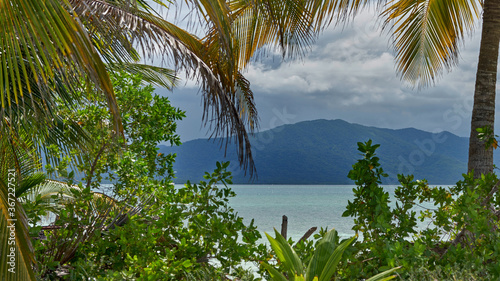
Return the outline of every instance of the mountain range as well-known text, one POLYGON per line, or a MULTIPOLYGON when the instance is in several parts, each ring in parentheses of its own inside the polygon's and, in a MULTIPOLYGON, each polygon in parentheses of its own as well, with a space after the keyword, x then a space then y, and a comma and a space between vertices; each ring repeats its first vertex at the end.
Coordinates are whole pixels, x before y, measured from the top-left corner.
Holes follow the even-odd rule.
POLYGON ((219 140, 199 139, 188 141, 177 147, 159 146, 161 153, 178 153, 174 167, 176 174, 176 183, 184 183, 188 180, 195 182, 201 180, 205 172, 214 171, 216 161, 231 161, 230 169, 233 173, 233 183, 248 184, 354 184, 347 176, 352 166, 361 156, 357 148, 357 143, 372 140, 374 144, 380 144, 377 155, 384 170, 390 176, 382 181, 386 184, 397 184, 397 174, 413 174, 416 179, 427 179, 430 184, 441 185, 455 184, 467 170, 468 138, 460 137, 448 132, 432 133, 411 128, 397 130, 372 127, 349 123, 342 120, 314 120, 280 126, 273 129, 251 135, 252 151, 258 175, 252 179, 239 168, 235 144, 228 144, 226 156, 219 140))

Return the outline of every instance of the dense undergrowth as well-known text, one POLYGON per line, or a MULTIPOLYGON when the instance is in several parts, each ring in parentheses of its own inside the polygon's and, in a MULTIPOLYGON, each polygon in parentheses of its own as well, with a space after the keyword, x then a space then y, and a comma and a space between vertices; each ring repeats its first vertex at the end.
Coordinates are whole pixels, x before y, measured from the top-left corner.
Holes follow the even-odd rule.
MULTIPOLYGON (((65 156, 47 166, 47 172, 60 181, 51 184, 58 187, 59 194, 46 197, 39 185, 25 194, 34 194, 33 200, 25 200, 24 207, 32 225, 31 230, 36 256, 38 278, 42 280, 254 280, 259 278, 281 280, 313 280, 312 274, 321 270, 306 270, 311 261, 326 260, 335 254, 334 280, 362 280, 397 267, 394 277, 405 280, 495 280, 500 278, 500 241, 498 232, 499 182, 495 175, 485 175, 479 180, 467 175, 452 188, 432 187, 424 180, 416 180, 410 175, 399 175, 400 186, 395 189, 395 207, 391 207, 389 194, 381 185, 382 178, 386 176, 375 153, 378 146, 369 141, 357 144, 362 157, 353 167, 348 176, 355 184, 353 201, 349 202, 343 215, 353 217, 355 237, 341 242, 334 230, 322 230, 311 239, 296 243, 290 239, 280 244, 297 260, 303 266, 289 268, 290 256, 285 257, 276 246, 272 249, 256 242, 261 236, 253 224, 247 225, 228 204, 229 198, 236 195, 230 188, 231 174, 225 170, 229 163, 215 163, 215 171, 204 175, 205 180, 197 184, 188 183, 182 188, 175 188, 173 184, 175 155, 158 154, 157 144, 167 142, 177 146, 181 139, 175 134, 176 122, 184 116, 183 112, 171 106, 167 99, 154 95, 151 86, 142 86, 140 77, 122 74, 113 78, 122 115, 125 137, 119 141, 110 140, 109 116, 104 101, 93 95, 74 112, 63 112, 82 123, 95 141, 86 154, 71 155, 83 159, 76 167, 65 156), (42 218, 51 212, 56 218, 51 229, 43 231, 45 237, 39 239, 42 218), (414 209, 415 203, 433 207, 417 213, 414 209), (417 227, 419 220, 431 221, 430 225, 423 229, 417 227), (101 193, 102 182, 109 182, 111 187, 105 194, 101 193), (258 268, 256 273, 248 264, 258 268)), ((52 154, 61 155, 57 147, 52 147, 52 154)), ((318 263, 326 268, 328 263, 318 263)))

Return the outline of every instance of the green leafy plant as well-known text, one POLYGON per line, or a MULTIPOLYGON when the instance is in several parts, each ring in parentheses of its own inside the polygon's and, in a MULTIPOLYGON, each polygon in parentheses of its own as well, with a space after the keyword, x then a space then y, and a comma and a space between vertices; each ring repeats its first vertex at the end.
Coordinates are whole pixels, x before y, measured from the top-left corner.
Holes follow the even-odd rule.
POLYGON ((363 236, 363 241, 354 243, 355 257, 345 271, 345 276, 368 276, 394 266, 404 266, 401 275, 408 279, 422 268, 448 278, 455 276, 453 266, 459 264, 466 274, 474 274, 480 278, 497 278, 500 274, 498 269, 500 253, 500 237, 497 230, 500 226, 498 220, 500 197, 498 190, 500 183, 494 174, 485 175, 475 180, 472 174, 465 174, 464 179, 451 187, 432 187, 424 180, 415 180, 412 175, 397 175, 401 185, 394 190, 395 206, 391 208, 389 194, 381 185, 381 178, 385 176, 374 151, 379 147, 369 141, 365 143, 358 143, 358 148, 363 156, 354 166, 348 176, 355 181, 357 186, 354 190, 355 199, 349 202, 344 215, 354 217, 355 224, 353 230, 363 236), (421 210, 419 217, 413 206, 417 205, 430 207, 421 210), (427 227, 417 229, 417 221, 426 222, 427 227))
POLYGON ((351 216, 355 217, 353 230, 357 233, 361 232, 363 235, 364 242, 371 242, 380 241, 380 238, 386 237, 392 226, 392 215, 388 206, 389 200, 389 194, 380 186, 382 177, 388 176, 383 170, 379 162, 379 158, 375 156, 375 150, 381 145, 372 145, 372 141, 370 140, 365 143, 358 143, 358 149, 364 157, 356 163, 347 176, 355 181, 356 186, 353 190, 354 194, 354 201, 349 201, 345 211, 342 216, 351 216))
POLYGON ((229 163, 217 163, 214 172, 204 174, 205 180, 197 184, 187 183, 183 188, 175 187, 172 183, 175 155, 165 155, 158 151, 158 143, 169 142, 173 145, 180 145, 180 138, 175 132, 176 126, 175 121, 183 117, 183 112, 171 106, 167 98, 155 95, 151 86, 143 85, 140 76, 119 73, 112 77, 121 111, 125 137, 117 142, 111 141, 112 129, 104 101, 97 96, 88 96, 92 102, 80 105, 79 111, 65 112, 81 123, 96 142, 85 155, 78 155, 85 160, 77 168, 84 176, 80 183, 65 160, 49 169, 60 178, 79 183, 79 187, 72 195, 72 199, 63 210, 59 210, 54 230, 46 231, 47 240, 37 245, 37 257, 45 266, 40 273, 41 278, 51 279, 62 273, 69 275, 70 279, 93 278, 100 280, 134 279, 145 280, 182 280, 209 272, 222 276, 249 275, 240 267, 243 261, 256 261, 266 248, 255 243, 261 237, 253 223, 246 225, 229 205, 229 198, 236 195, 229 186, 231 182, 231 173, 226 171, 229 163), (97 191, 102 191, 102 181, 109 181, 108 197, 102 196, 98 204, 93 200, 97 191))
MULTIPOLYGON (((355 236, 338 244, 337 232, 333 229, 326 233, 318 242, 314 252, 307 266, 301 261, 295 251, 279 232, 275 231, 276 239, 265 233, 277 258, 277 261, 283 265, 286 271, 285 273, 282 273, 271 265, 263 261, 261 264, 269 273, 272 279, 276 281, 284 281, 288 280, 301 281, 329 281, 336 275, 338 266, 343 257, 345 250, 356 240, 355 236)), ((367 279, 371 281, 382 280, 390 280, 396 276, 388 276, 399 268, 394 268, 367 279)))

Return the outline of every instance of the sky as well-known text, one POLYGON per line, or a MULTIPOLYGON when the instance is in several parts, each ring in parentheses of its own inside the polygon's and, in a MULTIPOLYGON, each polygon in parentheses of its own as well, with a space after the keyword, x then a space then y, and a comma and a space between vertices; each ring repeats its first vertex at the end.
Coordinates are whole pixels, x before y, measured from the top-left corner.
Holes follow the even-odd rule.
MULTIPOLYGON (((348 122, 383 128, 399 129, 411 127, 431 132, 448 131, 460 136, 469 137, 475 76, 479 51, 480 27, 479 25, 472 36, 466 37, 461 47, 459 63, 450 73, 446 71, 436 81, 435 85, 421 89, 414 88, 401 80, 396 71, 393 51, 389 35, 381 30, 381 24, 373 11, 366 11, 359 14, 354 21, 345 26, 331 26, 322 32, 305 56, 296 60, 283 62, 279 53, 270 53, 250 65, 244 72, 245 77, 250 81, 258 112, 261 131, 285 124, 289 124, 307 120, 324 119, 342 119, 348 122)), ((173 105, 186 111, 187 117, 178 123, 178 132, 184 142, 192 139, 209 137, 209 130, 202 126, 202 98, 194 81, 184 81, 182 85, 171 92, 165 89, 157 89, 157 93, 168 96, 173 105)))

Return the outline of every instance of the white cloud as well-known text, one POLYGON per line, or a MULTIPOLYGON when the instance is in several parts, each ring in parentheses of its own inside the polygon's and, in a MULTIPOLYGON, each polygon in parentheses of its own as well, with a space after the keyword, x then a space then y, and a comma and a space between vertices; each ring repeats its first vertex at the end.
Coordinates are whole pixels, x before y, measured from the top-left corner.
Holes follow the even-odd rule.
MULTIPOLYGON (((250 82, 254 93, 261 122, 261 129, 267 129, 276 125, 276 112, 285 110, 293 116, 292 122, 322 118, 329 119, 341 119, 366 125, 393 128, 413 127, 429 131, 447 130, 460 135, 467 136, 470 129, 470 106, 473 96, 478 54, 480 28, 472 38, 467 38, 461 51, 459 65, 453 68, 451 73, 446 72, 436 80, 436 85, 418 90, 409 87, 397 77, 393 52, 390 46, 389 35, 380 31, 380 23, 373 12, 362 12, 352 23, 345 26, 333 26, 324 31, 306 56, 295 61, 280 62, 280 54, 270 53, 248 67, 244 74, 250 82)), ((180 106, 188 110, 199 111, 199 104, 191 101, 180 106)), ((188 88, 197 88, 193 82, 188 82, 188 88)), ((194 130, 199 131, 198 125, 194 130)))

